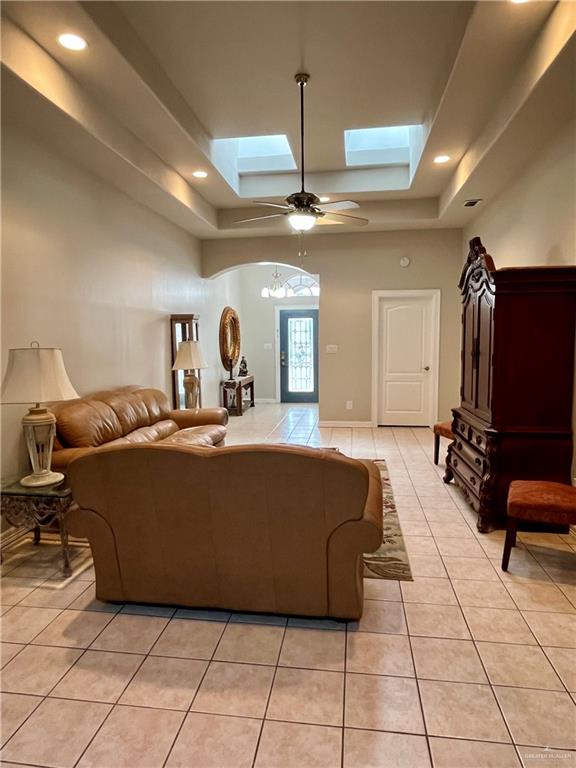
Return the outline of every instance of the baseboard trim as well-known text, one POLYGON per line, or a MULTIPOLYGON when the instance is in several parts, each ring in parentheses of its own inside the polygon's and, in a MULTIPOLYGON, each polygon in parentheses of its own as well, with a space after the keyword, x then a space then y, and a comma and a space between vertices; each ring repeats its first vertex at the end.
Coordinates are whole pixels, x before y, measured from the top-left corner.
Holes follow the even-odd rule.
POLYGON ((321 429, 323 427, 330 428, 374 428, 375 424, 371 421, 326 421, 322 420, 324 421, 319 421, 318 425, 321 429))
POLYGON ((258 404, 275 404, 279 402, 280 401, 274 398, 255 398, 255 403, 258 404))

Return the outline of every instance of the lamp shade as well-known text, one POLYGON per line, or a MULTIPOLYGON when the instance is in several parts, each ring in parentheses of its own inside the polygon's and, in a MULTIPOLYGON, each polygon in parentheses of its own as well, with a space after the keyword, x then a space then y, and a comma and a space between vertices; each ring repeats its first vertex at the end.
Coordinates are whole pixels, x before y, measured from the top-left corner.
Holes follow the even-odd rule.
POLYGON ((205 362, 200 345, 198 341, 182 341, 179 345, 177 355, 172 370, 181 370, 204 369, 208 367, 205 362))
POLYGON ((79 398, 68 377, 64 364, 61 350, 57 348, 41 348, 37 345, 26 348, 10 349, 7 368, 2 385, 2 403, 42 403, 79 398))

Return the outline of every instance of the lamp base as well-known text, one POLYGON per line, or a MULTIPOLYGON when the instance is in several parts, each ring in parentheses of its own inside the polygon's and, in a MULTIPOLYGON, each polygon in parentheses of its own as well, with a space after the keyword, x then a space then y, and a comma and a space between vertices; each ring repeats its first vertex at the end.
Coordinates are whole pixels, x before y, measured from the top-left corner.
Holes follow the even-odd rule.
POLYGON ((184 373, 183 384, 185 395, 185 409, 196 409, 198 406, 199 384, 199 377, 194 373, 184 373))
POLYGON ((28 487, 38 487, 58 484, 64 479, 64 475, 59 472, 54 472, 49 470, 38 473, 33 473, 24 477, 19 481, 21 485, 28 487))

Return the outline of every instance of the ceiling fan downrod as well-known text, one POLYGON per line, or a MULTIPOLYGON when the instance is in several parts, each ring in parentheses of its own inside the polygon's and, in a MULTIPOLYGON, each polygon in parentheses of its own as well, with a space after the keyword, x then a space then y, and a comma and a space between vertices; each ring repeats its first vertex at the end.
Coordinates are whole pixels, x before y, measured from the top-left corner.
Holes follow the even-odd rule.
POLYGON ((253 201, 258 205, 262 205, 283 211, 263 216, 257 216, 239 220, 235 223, 245 223, 287 217, 289 224, 295 232, 303 232, 312 229, 317 223, 361 225, 368 224, 368 220, 360 217, 340 212, 346 209, 359 207, 357 203, 349 200, 321 203, 321 199, 316 194, 305 191, 305 138, 304 89, 310 78, 309 73, 299 72, 294 76, 300 92, 300 151, 301 173, 301 190, 293 193, 285 198, 286 205, 264 201, 253 201))
POLYGON ((295 78, 300 91, 300 138, 301 160, 301 192, 305 192, 304 183, 305 168, 304 161, 304 89, 310 78, 309 74, 305 73, 296 73, 295 78))

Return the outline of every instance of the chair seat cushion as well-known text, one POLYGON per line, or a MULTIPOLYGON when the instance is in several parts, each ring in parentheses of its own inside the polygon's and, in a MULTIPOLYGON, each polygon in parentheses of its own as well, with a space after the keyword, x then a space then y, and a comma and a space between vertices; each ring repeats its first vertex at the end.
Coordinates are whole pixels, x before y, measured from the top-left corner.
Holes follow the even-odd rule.
POLYGON ((560 483, 544 481, 513 481, 510 486, 508 498, 508 515, 520 519, 563 524, 576 524, 576 487, 560 483))
POLYGON ((451 429, 451 422, 444 422, 435 424, 433 429, 434 433, 450 440, 454 439, 454 435, 451 429))
POLYGON ((205 426, 192 427, 181 429, 160 442, 164 443, 189 445, 198 446, 212 446, 220 443, 226 438, 226 427, 219 425, 203 425, 205 426))

